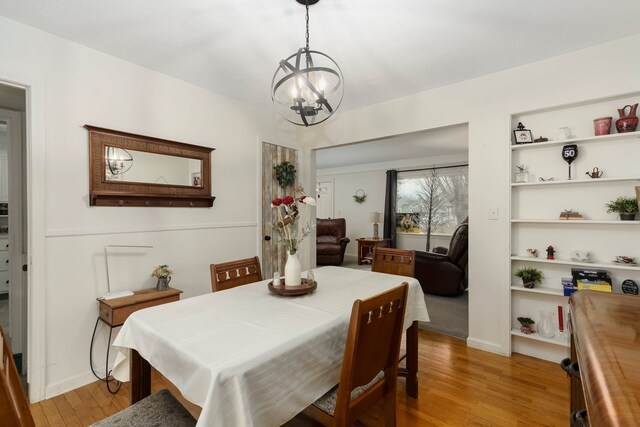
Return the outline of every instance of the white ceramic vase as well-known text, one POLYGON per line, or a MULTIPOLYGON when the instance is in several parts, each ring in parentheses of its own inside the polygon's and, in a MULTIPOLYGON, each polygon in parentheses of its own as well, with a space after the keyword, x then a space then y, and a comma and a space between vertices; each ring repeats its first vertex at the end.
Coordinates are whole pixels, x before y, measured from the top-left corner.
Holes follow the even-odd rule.
POLYGON ((538 332, 542 337, 547 338, 553 338, 555 335, 555 330, 552 319, 553 312, 541 310, 539 311, 540 317, 538 324, 538 332))
POLYGON ((301 266, 298 258, 297 253, 291 254, 287 252, 287 261, 285 265, 285 286, 289 287, 292 286, 301 286, 301 266))

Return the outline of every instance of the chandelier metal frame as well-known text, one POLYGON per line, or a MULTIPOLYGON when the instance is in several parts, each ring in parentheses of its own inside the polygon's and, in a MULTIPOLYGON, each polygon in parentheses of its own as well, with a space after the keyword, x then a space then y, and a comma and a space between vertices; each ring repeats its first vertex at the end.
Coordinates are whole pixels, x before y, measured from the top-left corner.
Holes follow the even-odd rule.
POLYGON ((279 66, 273 76, 271 93, 273 102, 276 109, 286 120, 294 124, 307 127, 321 123, 328 119, 337 109, 341 104, 344 92, 342 72, 337 63, 327 54, 309 48, 309 6, 318 3, 319 0, 295 0, 306 7, 306 45, 295 53, 280 61, 279 66), (326 91, 319 87, 317 82, 312 82, 309 76, 324 73, 335 76, 337 83, 326 91), (300 89, 291 98, 279 99, 277 95, 279 89, 288 84, 297 85, 300 89), (277 109, 279 105, 286 106, 295 113, 295 118, 299 118, 301 122, 293 121, 277 109), (335 69, 325 66, 314 66, 314 55, 317 61, 323 57, 335 66, 335 69), (302 89, 306 89, 307 97, 312 96, 316 99, 311 102, 304 98, 302 89), (336 102, 330 102, 328 97, 333 94, 340 95, 336 102), (326 117, 321 120, 315 121, 320 112, 325 112, 326 117), (285 73, 283 77, 278 79, 279 72, 285 73))

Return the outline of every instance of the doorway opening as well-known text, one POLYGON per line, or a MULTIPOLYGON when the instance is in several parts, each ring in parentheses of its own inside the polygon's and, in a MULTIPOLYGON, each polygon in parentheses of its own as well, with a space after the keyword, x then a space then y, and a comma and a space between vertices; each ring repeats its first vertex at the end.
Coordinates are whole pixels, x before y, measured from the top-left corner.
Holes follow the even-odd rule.
POLYGON ((391 229, 395 235, 387 244, 393 247, 416 251, 416 278, 421 281, 431 321, 421 327, 455 337, 466 339, 468 335, 468 308, 467 275, 468 225, 463 225, 468 215, 468 124, 461 124, 315 150, 317 189, 325 182, 333 183, 333 207, 336 219, 344 218, 346 223, 346 236, 349 240, 342 267, 370 270, 365 243, 374 243, 375 229, 379 227, 379 238, 390 238, 391 229), (463 259, 452 260, 458 275, 441 290, 419 276, 426 258, 436 258, 441 262, 455 254, 446 255, 453 239, 459 228, 465 233, 463 250, 456 246, 452 252, 464 251, 463 259), (439 203, 429 215, 428 208, 434 201, 429 202, 429 190, 440 195, 439 203), (389 197, 395 201, 393 211, 384 219, 389 197), (395 188, 387 195, 390 179, 394 182, 395 188), (389 179, 388 171, 395 171, 389 179), (387 222, 386 234, 382 231, 387 222), (445 289, 454 286, 454 290, 445 289))
POLYGON ((28 237, 27 229, 26 158, 26 90, 20 87, 0 83, 0 324, 9 336, 16 365, 23 378, 23 385, 27 388, 27 311, 28 303, 26 262, 28 237))

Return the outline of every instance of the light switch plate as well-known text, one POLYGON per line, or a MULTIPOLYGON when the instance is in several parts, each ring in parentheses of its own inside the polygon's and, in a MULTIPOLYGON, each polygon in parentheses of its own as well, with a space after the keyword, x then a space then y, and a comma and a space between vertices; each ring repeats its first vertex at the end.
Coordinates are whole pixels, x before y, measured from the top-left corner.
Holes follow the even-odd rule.
POLYGON ((491 220, 498 220, 499 218, 499 208, 496 206, 492 206, 490 207, 489 208, 489 212, 488 219, 491 220))

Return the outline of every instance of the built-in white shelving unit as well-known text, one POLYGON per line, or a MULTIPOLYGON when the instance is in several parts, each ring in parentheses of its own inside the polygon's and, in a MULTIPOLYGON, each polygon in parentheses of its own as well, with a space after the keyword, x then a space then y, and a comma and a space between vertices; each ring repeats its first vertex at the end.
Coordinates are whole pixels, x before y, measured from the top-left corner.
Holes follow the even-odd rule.
POLYGON ((551 140, 546 142, 515 145, 512 132, 509 137, 510 211, 510 276, 507 280, 510 320, 507 331, 512 351, 558 362, 568 355, 569 333, 559 333, 557 312, 560 305, 565 313, 564 326, 567 327, 568 299, 564 295, 560 280, 564 277, 571 277, 571 268, 601 269, 608 271, 613 280, 613 292, 621 292, 620 283, 629 278, 640 284, 640 265, 615 263, 615 257, 621 255, 633 257, 640 262, 640 215, 633 221, 620 221, 616 215, 607 213, 606 203, 620 196, 635 196, 635 186, 640 186, 640 132, 616 134, 617 109, 640 101, 639 92, 524 112, 511 115, 512 130, 521 122, 532 131, 534 139, 543 136, 551 140), (554 338, 544 338, 537 333, 523 334, 516 317, 531 317, 537 323, 540 318, 540 311, 552 311, 556 332, 554 338), (542 284, 532 289, 524 288, 520 279, 515 277, 516 270, 522 267, 535 267, 543 272, 542 284), (593 118, 613 116, 612 135, 593 136, 593 118), (568 175, 568 165, 561 156, 562 146, 575 143, 578 147, 578 156, 571 166, 571 180, 568 175), (573 250, 590 251, 594 262, 579 262, 571 259, 573 250), (559 220, 560 213, 566 210, 579 211, 585 220, 559 220), (528 182, 515 182, 514 176, 517 165, 525 165, 528 175, 528 182), (572 137, 562 140, 556 137, 561 127, 568 127, 572 137), (585 175, 596 167, 605 174, 600 178, 593 179, 585 175), (551 245, 556 251, 554 260, 546 259, 546 248, 551 245), (527 256, 527 249, 538 249, 539 258, 527 256))

